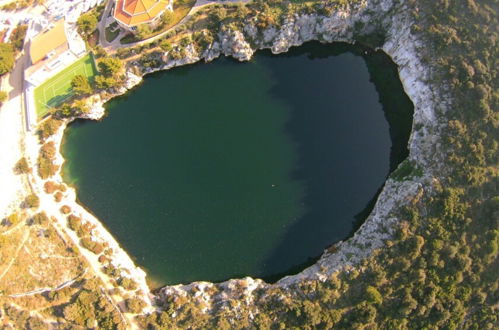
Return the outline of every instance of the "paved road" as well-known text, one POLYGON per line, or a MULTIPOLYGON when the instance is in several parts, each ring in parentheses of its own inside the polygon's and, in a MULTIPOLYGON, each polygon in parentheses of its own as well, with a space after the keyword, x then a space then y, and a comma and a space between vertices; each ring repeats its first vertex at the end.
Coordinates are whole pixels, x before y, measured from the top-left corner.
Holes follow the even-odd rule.
POLYGON ((17 61, 12 72, 3 78, 1 90, 8 93, 9 100, 3 104, 0 109, 0 215, 0 219, 12 212, 19 209, 20 202, 25 195, 26 187, 26 180, 22 176, 14 174, 13 169, 16 163, 22 156, 22 151, 24 147, 24 124, 22 110, 22 101, 23 73, 26 56, 22 56, 17 61))

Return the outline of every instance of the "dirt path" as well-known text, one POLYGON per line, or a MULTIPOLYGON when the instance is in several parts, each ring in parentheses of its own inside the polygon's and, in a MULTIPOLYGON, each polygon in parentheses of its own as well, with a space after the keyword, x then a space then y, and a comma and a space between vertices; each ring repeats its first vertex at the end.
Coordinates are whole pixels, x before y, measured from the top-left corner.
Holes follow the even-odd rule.
POLYGON ((81 278, 86 274, 87 270, 86 268, 83 272, 72 279, 68 280, 53 288, 41 288, 22 293, 12 294, 8 296, 11 297, 24 297, 52 291, 57 291, 69 286, 76 282, 77 280, 81 278))
POLYGON ((30 232, 30 230, 27 230, 25 233, 21 243, 18 246, 12 258, 9 262, 7 266, 2 273, 1 275, 0 273, 0 280, 6 275, 17 258, 18 255, 20 251, 24 246, 29 236, 30 232))

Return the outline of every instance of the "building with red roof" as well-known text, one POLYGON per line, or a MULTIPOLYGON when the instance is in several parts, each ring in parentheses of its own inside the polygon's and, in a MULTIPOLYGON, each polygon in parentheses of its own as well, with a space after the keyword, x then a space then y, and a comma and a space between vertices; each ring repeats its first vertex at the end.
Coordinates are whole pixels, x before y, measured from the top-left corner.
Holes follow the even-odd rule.
POLYGON ((160 18, 163 12, 168 9, 171 8, 170 1, 166 0, 115 0, 115 6, 113 14, 114 17, 118 23, 127 29, 132 29, 141 24, 154 24, 158 18, 160 18))

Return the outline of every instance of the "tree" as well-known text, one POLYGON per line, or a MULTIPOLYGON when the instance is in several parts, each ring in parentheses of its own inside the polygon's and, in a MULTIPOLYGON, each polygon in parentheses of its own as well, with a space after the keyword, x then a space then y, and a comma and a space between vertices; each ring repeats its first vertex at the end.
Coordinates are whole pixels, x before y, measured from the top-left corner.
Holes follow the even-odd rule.
POLYGON ((140 39, 145 39, 151 34, 151 30, 149 26, 147 24, 143 24, 138 26, 136 32, 136 36, 140 39))
POLYGON ((27 29, 29 25, 20 25, 13 31, 10 37, 10 42, 13 46, 16 51, 21 51, 23 47, 27 29))
POLYGON ((87 104, 84 100, 77 100, 72 104, 73 112, 77 114, 84 114, 89 112, 90 110, 89 106, 87 104))
POLYGON ((97 26, 97 19, 95 15, 91 13, 87 13, 79 17, 77 21, 78 31, 82 34, 86 36, 90 35, 96 28, 97 26))
POLYGON ((167 51, 171 51, 173 48, 170 42, 166 40, 164 40, 160 42, 159 46, 162 50, 166 52, 167 51))
POLYGON ((0 75, 2 75, 10 71, 12 68, 14 64, 14 51, 12 45, 4 43, 0 43, 0 75))
POLYGON ((87 95, 91 94, 93 90, 92 89, 88 80, 85 76, 81 75, 78 75, 74 76, 71 82, 71 86, 72 86, 75 93, 80 96, 87 95))
POLYGON ((49 118, 40 125, 39 134, 40 139, 42 142, 50 136, 54 134, 55 134, 62 124, 62 121, 56 119, 50 118, 49 118))
POLYGON ((102 74, 106 77, 113 77, 123 68, 123 64, 122 61, 116 58, 104 58, 99 61, 98 66, 99 69, 102 74))
POLYGON ((137 314, 142 312, 143 308, 147 305, 146 304, 142 299, 133 297, 135 298, 129 298, 125 300, 125 304, 128 311, 128 312, 137 314))
POLYGON ((111 88, 116 86, 118 82, 114 78, 110 77, 106 77, 101 75, 99 75, 95 77, 95 79, 96 87, 99 89, 106 89, 111 88))
POLYGON ((8 94, 6 92, 2 91, 0 91, 0 104, 3 104, 8 98, 8 94))
POLYGON ((173 12, 166 10, 161 17, 162 24, 166 26, 172 23, 173 19, 173 12))
POLYGON ((369 286, 366 288, 367 300, 370 302, 379 305, 381 304, 383 300, 381 295, 379 291, 374 287, 373 286, 369 286))
POLYGON ((67 103, 62 104, 58 109, 57 112, 58 116, 63 117, 71 117, 76 116, 87 113, 91 110, 90 109, 85 100, 81 99, 77 100, 71 104, 67 103))

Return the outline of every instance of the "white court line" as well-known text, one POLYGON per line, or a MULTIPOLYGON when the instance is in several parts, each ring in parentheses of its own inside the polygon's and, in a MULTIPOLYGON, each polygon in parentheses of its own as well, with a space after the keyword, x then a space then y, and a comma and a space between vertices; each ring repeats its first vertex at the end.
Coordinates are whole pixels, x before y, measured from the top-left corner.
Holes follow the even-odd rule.
MULTIPOLYGON (((47 98, 47 91, 51 89, 52 94, 50 98, 51 99, 58 95, 58 90, 65 91, 65 87, 58 88, 54 87, 62 80, 66 80, 70 77, 67 76, 74 76, 79 74, 77 73, 83 71, 84 75, 88 78, 88 73, 86 60, 81 63, 70 71, 66 72, 61 76, 54 81, 50 83, 47 87, 43 88, 44 101, 37 101, 49 109, 54 107, 47 104, 43 102, 49 101, 47 98), (81 69, 83 65, 83 70, 81 69)), ((61 99, 61 103, 68 99, 72 95, 67 95, 61 99)), ((95 63, 89 63, 92 65, 95 63)), ((90 60, 93 61, 92 57, 90 60)))

